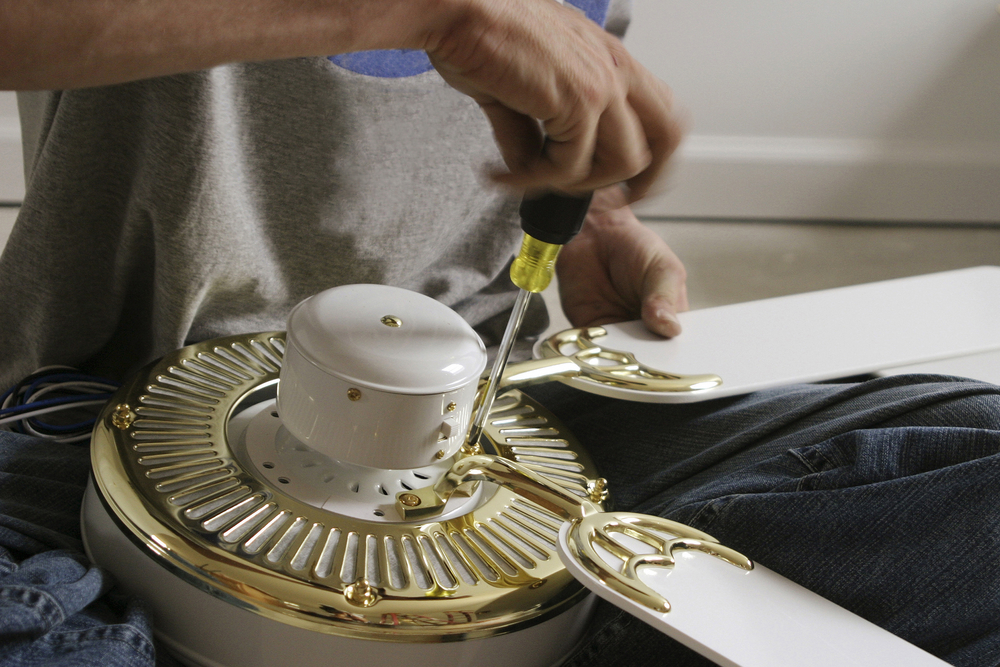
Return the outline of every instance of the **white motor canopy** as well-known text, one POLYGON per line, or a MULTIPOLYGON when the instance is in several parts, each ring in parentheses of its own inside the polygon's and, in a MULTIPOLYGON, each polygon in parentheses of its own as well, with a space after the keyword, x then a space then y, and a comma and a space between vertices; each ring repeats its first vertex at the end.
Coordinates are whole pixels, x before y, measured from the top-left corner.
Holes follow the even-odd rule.
POLYGON ((487 358, 484 345, 471 326, 449 307, 429 297, 403 289, 380 285, 348 285, 327 290, 305 300, 293 309, 288 322, 288 344, 296 346, 302 355, 319 368, 353 384, 388 392, 425 395, 452 391, 478 378, 485 368, 487 358))
POLYGON ((421 468, 450 457, 461 447, 469 424, 480 377, 488 361, 484 345, 471 326, 450 308, 424 295, 393 287, 374 285, 352 285, 330 289, 305 300, 293 309, 288 322, 287 347, 280 375, 277 403, 282 422, 295 439, 336 461, 373 468, 395 470, 421 468))

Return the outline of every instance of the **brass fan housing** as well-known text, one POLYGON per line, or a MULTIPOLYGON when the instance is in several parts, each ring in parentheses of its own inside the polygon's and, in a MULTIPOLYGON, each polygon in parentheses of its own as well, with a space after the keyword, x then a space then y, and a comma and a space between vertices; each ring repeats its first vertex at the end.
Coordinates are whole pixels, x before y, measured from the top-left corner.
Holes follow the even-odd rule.
MULTIPOLYGON (((92 440, 93 482, 84 507, 85 543, 94 561, 114 572, 125 589, 147 598, 153 607, 159 637, 187 663, 210 665, 276 664, 293 658, 303 664, 325 664, 361 658, 405 659, 410 663, 509 665, 508 647, 523 646, 523 638, 542 648, 518 650, 518 665, 553 665, 578 639, 590 605, 584 588, 569 574, 556 553, 560 517, 506 489, 486 484, 463 508, 435 518, 408 522, 375 508, 370 518, 336 512, 336 503, 307 500, 295 489, 311 483, 313 496, 325 498, 323 484, 351 493, 352 479, 303 473, 299 479, 276 475, 265 456, 252 454, 233 427, 242 412, 270 413, 285 346, 281 331, 216 339, 184 348, 145 368, 120 389, 99 420, 92 440)), ((549 411, 514 389, 498 400, 484 431, 496 454, 527 466, 576 495, 586 496, 597 471, 576 440, 549 411)), ((413 471, 385 471, 377 491, 392 502, 398 492, 414 487, 413 471)))

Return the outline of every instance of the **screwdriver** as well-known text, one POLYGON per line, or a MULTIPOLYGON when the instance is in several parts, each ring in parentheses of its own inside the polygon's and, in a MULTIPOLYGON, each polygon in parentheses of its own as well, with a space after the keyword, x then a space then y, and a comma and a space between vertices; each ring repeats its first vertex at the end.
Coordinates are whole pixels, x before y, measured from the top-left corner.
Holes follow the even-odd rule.
POLYGON ((519 211, 524 236, 520 250, 511 266, 510 275, 512 282, 520 288, 489 376, 483 398, 469 430, 467 444, 474 449, 477 445, 483 430, 511 351, 519 331, 532 293, 542 292, 549 285, 554 274, 556 260, 562 247, 580 231, 592 198, 592 193, 576 196, 550 192, 534 198, 526 196, 522 201, 519 211))

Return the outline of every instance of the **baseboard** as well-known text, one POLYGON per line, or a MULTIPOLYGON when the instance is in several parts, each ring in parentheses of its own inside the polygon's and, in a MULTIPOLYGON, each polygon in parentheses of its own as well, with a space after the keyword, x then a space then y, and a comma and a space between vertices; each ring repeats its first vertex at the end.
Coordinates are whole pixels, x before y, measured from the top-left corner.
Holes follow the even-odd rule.
POLYGON ((908 222, 1000 223, 1000 145, 982 146, 921 142, 892 142, 758 137, 692 136, 682 145, 675 168, 666 182, 666 191, 639 204, 637 211, 646 217, 692 217, 815 220, 874 220, 908 222))
POLYGON ((16 119, 0 117, 0 203, 18 203, 23 200, 24 192, 23 161, 21 145, 21 138, 19 125, 16 119))

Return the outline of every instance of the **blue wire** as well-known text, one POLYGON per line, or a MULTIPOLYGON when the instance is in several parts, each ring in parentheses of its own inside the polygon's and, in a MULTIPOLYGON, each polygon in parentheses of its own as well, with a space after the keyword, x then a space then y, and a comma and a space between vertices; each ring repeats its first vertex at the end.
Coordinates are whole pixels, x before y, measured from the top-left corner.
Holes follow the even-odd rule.
POLYGON ((64 433, 76 430, 90 429, 96 421, 96 417, 83 422, 67 425, 55 425, 41 422, 33 418, 28 420, 29 424, 34 428, 64 433))
MULTIPOLYGON (((35 391, 39 384, 54 382, 81 381, 107 384, 116 387, 120 385, 118 383, 98 377, 81 374, 76 374, 64 373, 62 374, 54 374, 41 377, 34 381, 29 387, 26 393, 27 396, 31 396, 35 391)), ((0 399, 1 403, 5 399, 0 399)))
MULTIPOLYGON (((116 387, 120 386, 120 383, 102 377, 89 375, 81 373, 51 373, 41 376, 32 382, 25 394, 30 396, 33 393, 40 383, 56 381, 78 381, 93 382, 110 385, 116 387)), ((0 395, 0 406, 7 400, 18 387, 22 385, 22 381, 9 388, 0 395)), ((60 367, 65 370, 75 370, 68 367, 60 367)))
POLYGON ((14 407, 5 409, 0 409, 0 418, 15 414, 31 412, 37 409, 58 405, 64 405, 79 402, 93 400, 108 400, 114 395, 111 393, 104 393, 100 394, 89 394, 67 397, 48 399, 14 407))

